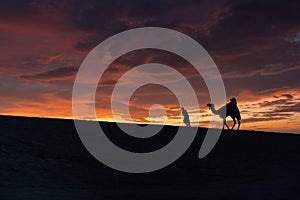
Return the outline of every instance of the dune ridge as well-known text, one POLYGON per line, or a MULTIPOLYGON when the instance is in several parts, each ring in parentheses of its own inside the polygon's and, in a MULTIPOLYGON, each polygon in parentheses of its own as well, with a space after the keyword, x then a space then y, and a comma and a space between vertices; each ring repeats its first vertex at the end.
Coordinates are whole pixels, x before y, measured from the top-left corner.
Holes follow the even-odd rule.
MULTIPOLYGON (((190 148, 175 162, 162 170, 144 174, 130 174, 117 171, 105 166, 96 160, 90 155, 82 144, 77 134, 72 120, 33 118, 5 116, 0 116, 0 199, 122 199, 242 199, 279 199, 296 198, 300 189, 300 147, 300 135, 247 131, 223 131, 219 141, 211 153, 203 159, 197 159, 198 152, 207 129, 200 128, 196 138, 190 148)), ((103 128, 111 140, 123 148, 138 152, 145 152, 159 148, 168 143, 174 136, 178 127, 165 126, 161 132, 152 138, 140 140, 131 138, 120 131, 115 123, 101 122, 103 128)))

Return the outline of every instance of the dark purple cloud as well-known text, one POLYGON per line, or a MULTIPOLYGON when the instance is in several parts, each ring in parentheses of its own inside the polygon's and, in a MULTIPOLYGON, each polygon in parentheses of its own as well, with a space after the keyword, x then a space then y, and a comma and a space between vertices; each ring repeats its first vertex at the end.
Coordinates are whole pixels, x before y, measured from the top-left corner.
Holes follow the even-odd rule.
POLYGON ((289 112, 296 113, 300 113, 300 100, 298 100, 298 103, 295 103, 291 105, 287 106, 281 106, 275 109, 275 112, 278 113, 284 113, 289 112))
POLYGON ((58 80, 66 79, 75 75, 78 70, 77 68, 73 67, 61 67, 63 68, 59 68, 44 72, 31 75, 24 75, 19 78, 21 78, 30 81, 37 81, 48 82, 58 80))
POLYGON ((283 72, 295 69, 299 69, 300 63, 299 57, 300 45, 291 44, 286 41, 288 34, 292 34, 300 32, 299 22, 300 16, 299 9, 300 5, 299 1, 266 1, 248 0, 246 1, 240 1, 231 6, 228 12, 222 15, 212 29, 209 39, 205 44, 208 50, 212 51, 212 55, 223 73, 228 76, 252 76, 258 73, 262 75, 268 75, 279 74, 283 72))
POLYGON ((286 97, 288 99, 293 99, 294 98, 293 95, 289 94, 283 94, 280 96, 286 97))

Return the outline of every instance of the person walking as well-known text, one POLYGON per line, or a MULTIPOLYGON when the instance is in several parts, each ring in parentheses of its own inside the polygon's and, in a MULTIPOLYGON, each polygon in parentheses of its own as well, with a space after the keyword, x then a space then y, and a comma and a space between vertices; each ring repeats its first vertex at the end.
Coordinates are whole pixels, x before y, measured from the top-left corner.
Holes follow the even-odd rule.
POLYGON ((190 123, 189 114, 188 113, 184 108, 183 106, 181 109, 182 110, 182 114, 184 118, 183 119, 184 124, 185 122, 186 127, 191 127, 190 123))

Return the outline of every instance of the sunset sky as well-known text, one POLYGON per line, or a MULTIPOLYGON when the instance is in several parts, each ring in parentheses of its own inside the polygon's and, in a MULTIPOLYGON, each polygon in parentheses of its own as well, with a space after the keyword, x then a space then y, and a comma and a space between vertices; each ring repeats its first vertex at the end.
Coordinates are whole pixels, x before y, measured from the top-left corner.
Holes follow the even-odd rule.
MULTIPOLYGON (((76 74, 83 60, 93 48, 108 37, 129 29, 143 27, 162 27, 179 31, 191 37, 204 47, 216 64, 223 78, 228 99, 233 96, 237 98, 242 117, 241 129, 296 133, 300 133, 300 1, 269 0, 189 1, 163 1, 147 0, 119 1, 108 0, 96 1, 51 1, 9 0, 1 1, 0 16, 0 115, 8 115, 65 118, 72 118, 72 90, 76 74)), ((142 49, 125 54, 113 62, 99 82, 96 98, 97 116, 99 120, 112 121, 110 102, 112 90, 120 77, 127 71, 138 65, 154 62, 167 65, 181 72, 193 86, 199 100, 200 108, 187 107, 193 123, 193 115, 200 113, 200 126, 207 126, 211 115, 206 105, 210 100, 206 86, 201 77, 186 60, 167 51, 151 49, 142 49)), ((176 96, 166 87, 153 84, 140 87, 133 95, 130 102, 118 102, 130 106, 130 114, 135 122, 149 122, 148 109, 154 104, 160 104, 165 107, 168 118, 167 124, 182 125, 180 109, 176 96)), ((120 112, 117 117, 119 121, 128 121, 120 112)), ((155 120, 160 124, 160 117, 155 120)))

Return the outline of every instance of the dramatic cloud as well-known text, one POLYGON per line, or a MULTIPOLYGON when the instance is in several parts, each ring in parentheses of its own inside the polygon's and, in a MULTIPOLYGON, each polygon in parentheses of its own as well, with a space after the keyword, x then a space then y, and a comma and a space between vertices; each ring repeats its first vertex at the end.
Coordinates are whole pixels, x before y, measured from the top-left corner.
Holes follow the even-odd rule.
POLYGON ((34 81, 46 82, 50 82, 58 80, 64 80, 70 78, 68 77, 73 77, 76 73, 78 69, 73 67, 62 67, 64 68, 59 68, 52 70, 32 75, 24 75, 20 77, 26 80, 36 82, 34 81))
MULTIPOLYGON (((164 0, 160 1, 142 0, 125 1, 117 0, 57 1, 23 0, 1 1, 0 14, 0 90, 1 114, 54 117, 72 117, 71 104, 73 82, 80 65, 91 49, 110 36, 129 29, 147 26, 170 28, 181 32, 195 39, 208 51, 221 72, 228 97, 236 96, 242 113, 243 128, 249 129, 294 132, 299 133, 300 125, 297 121, 300 116, 299 111, 300 87, 299 83, 300 69, 300 2, 279 0, 273 1, 250 0, 176 1, 164 0)), ((150 49, 145 49, 132 52, 122 56, 112 63, 99 82, 96 98, 97 116, 102 120, 112 120, 110 99, 113 88, 123 74, 138 65, 155 62, 170 66, 182 73, 190 82, 198 97, 203 127, 209 122, 211 114, 205 106, 210 100, 206 85, 201 77, 187 61, 169 52, 150 49)), ((154 85, 143 87, 136 92, 129 103, 134 120, 140 122, 149 122, 148 108, 154 103, 159 103, 165 106, 171 124, 180 124, 182 120, 178 104, 174 95, 165 89, 154 85)), ((199 109, 192 106, 188 109, 193 117, 199 109)), ((118 102, 122 105, 128 105, 128 102, 118 102)))

